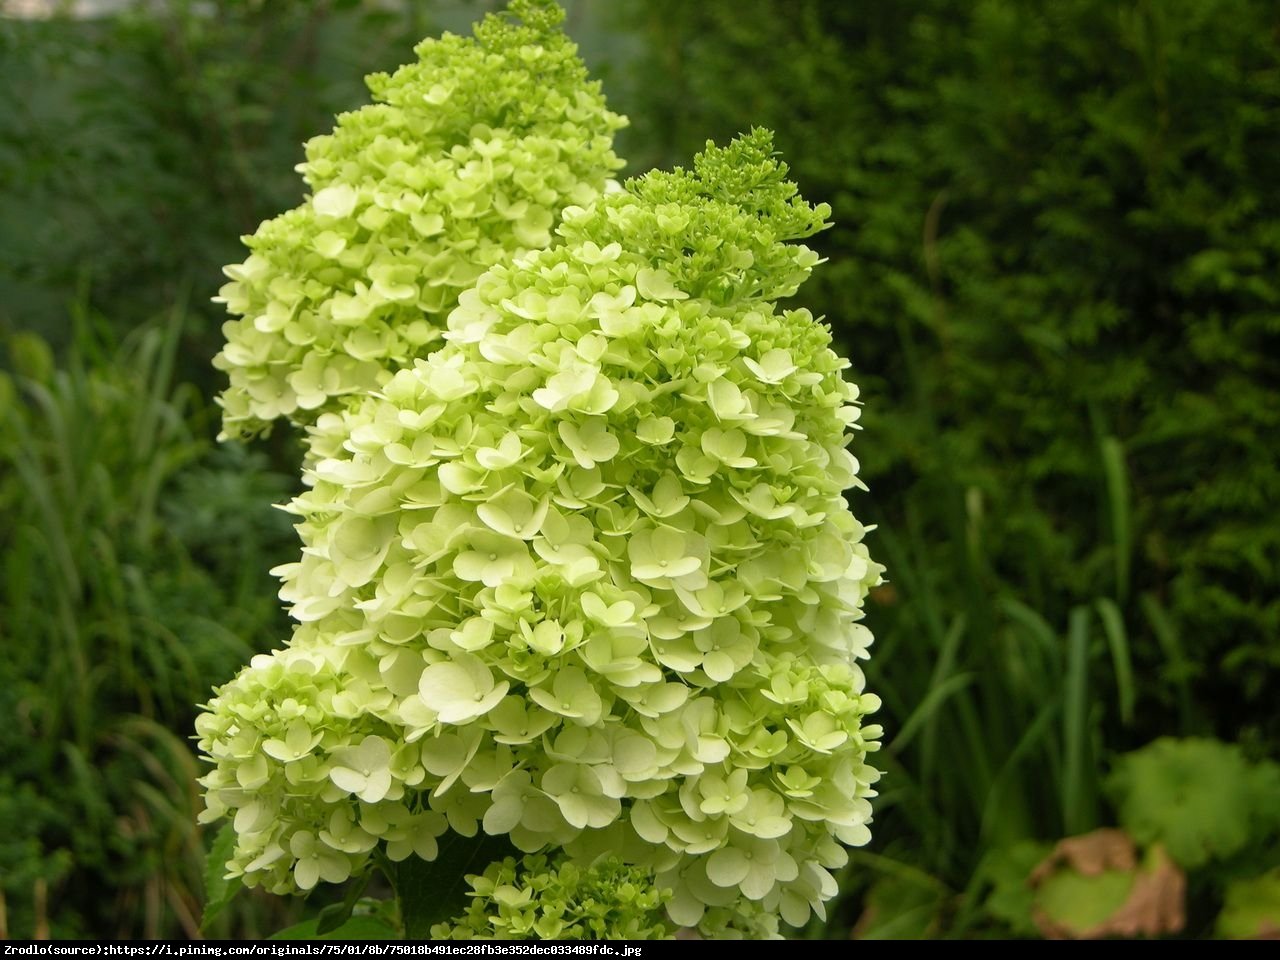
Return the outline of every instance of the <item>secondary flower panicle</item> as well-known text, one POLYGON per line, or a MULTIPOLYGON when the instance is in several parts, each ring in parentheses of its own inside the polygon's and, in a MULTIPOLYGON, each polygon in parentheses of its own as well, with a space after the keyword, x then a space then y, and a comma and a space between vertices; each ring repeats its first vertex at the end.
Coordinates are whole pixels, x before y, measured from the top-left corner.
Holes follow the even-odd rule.
POLYGON ((501 939, 506 940, 543 939, 644 940, 673 938, 673 932, 662 916, 663 892, 655 888, 648 874, 612 858, 584 867, 568 861, 553 863, 544 855, 527 856, 519 862, 510 857, 492 864, 481 874, 468 877, 473 898, 467 912, 452 922, 434 925, 431 935, 437 939, 501 939))
POLYGON ((300 206, 266 222, 245 242, 251 253, 245 262, 225 268, 229 279, 218 297, 236 318, 223 325, 226 344, 214 362, 231 380, 221 396, 224 438, 265 434, 279 417, 306 426, 319 414, 378 388, 392 372, 435 349, 445 317, 481 273, 512 255, 548 246, 564 205, 588 203, 604 190, 610 176, 623 165, 612 149, 613 134, 627 122, 610 110, 560 26, 564 11, 542 0, 513 0, 510 17, 491 15, 476 27, 472 40, 450 35, 420 43, 417 62, 367 80, 376 103, 340 116, 334 132, 310 140, 300 171, 313 194, 300 206))

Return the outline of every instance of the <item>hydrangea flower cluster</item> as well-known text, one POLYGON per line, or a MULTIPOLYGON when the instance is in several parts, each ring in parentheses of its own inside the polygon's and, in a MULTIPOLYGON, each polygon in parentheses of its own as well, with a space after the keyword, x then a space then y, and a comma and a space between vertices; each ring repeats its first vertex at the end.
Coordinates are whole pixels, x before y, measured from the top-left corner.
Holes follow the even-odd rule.
POLYGON ((445 316, 486 269, 519 253, 549 246, 563 206, 593 201, 622 163, 612 151, 613 135, 626 121, 606 108, 598 83, 590 81, 574 46, 558 28, 564 12, 549 0, 512 0, 509 17, 489 14, 476 28, 474 40, 448 35, 419 44, 417 63, 367 79, 376 103, 341 116, 333 133, 311 139, 299 169, 313 193, 305 203, 262 225, 246 242, 251 252, 245 263, 228 267, 220 298, 237 318, 223 325, 227 343, 214 362, 231 380, 221 397, 224 438, 263 434, 279 416, 304 425, 344 397, 365 395, 438 343, 445 316))
MULTIPOLYGON (((671 892, 656 888, 650 872, 626 864, 616 857, 607 857, 585 868, 561 857, 554 865, 545 855, 525 856, 518 864, 512 857, 492 864, 480 875, 467 877, 473 899, 466 913, 452 922, 434 925, 431 935, 437 939, 616 939, 635 940, 674 939, 674 930, 662 912, 671 892)), ((751 901, 741 900, 730 907, 708 909, 698 927, 703 936, 712 939, 778 939, 778 917, 751 901)))
POLYGON ((662 917, 663 892, 655 889, 647 872, 626 865, 614 857, 584 868, 567 861, 551 867, 546 856, 527 856, 518 864, 512 857, 492 864, 481 875, 468 877, 473 899, 467 912, 455 922, 435 925, 432 930, 433 939, 475 940, 480 939, 637 940, 672 939, 672 932, 662 917))
POLYGON ((881 730, 862 721, 879 707, 858 666, 872 638, 860 621, 864 595, 881 577, 841 491, 857 484, 857 462, 846 448, 859 408, 827 328, 804 310, 780 308, 820 259, 800 241, 822 228, 829 209, 801 201, 762 130, 720 149, 709 144, 692 169, 650 173, 588 206, 564 209, 557 245, 495 265, 459 296, 440 349, 391 376, 377 393, 315 422, 306 492, 291 504, 304 545, 302 560, 279 569, 297 626, 289 648, 257 658, 208 705, 198 724, 201 748, 216 765, 206 777, 208 819, 232 815, 239 838, 230 870, 282 893, 359 873, 380 844, 392 860, 433 856, 442 833, 505 835, 528 854, 559 848, 583 869, 609 855, 651 876, 675 924, 742 929, 735 917, 770 914, 800 925, 837 891, 831 871, 847 862, 843 845, 866 843, 877 772, 866 763, 881 730))

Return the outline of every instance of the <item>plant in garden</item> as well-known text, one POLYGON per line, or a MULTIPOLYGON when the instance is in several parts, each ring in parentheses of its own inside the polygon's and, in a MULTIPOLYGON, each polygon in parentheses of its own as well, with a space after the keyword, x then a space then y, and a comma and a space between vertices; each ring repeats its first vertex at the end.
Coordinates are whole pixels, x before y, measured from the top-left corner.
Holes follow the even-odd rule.
POLYGON ((210 444, 198 389, 174 380, 184 314, 176 310, 166 326, 148 325, 120 344, 102 332, 107 325, 76 307, 76 337, 61 363, 46 340, 28 332, 0 338, 0 565, 0 857, 0 936, 19 938, 102 936, 168 938, 194 935, 203 855, 196 825, 198 764, 179 732, 190 730, 195 702, 213 681, 223 681, 284 625, 265 568, 288 555, 290 530, 268 503, 289 489, 287 478, 264 471, 258 457, 230 447, 222 457, 210 444), (232 520, 206 512, 219 498, 240 510, 232 520))
POLYGON ((1017 933, 1073 938, 1175 934, 1183 931, 1195 911, 1187 909, 1187 888, 1213 891, 1225 901, 1215 927, 1219 936, 1247 938, 1280 927, 1280 903, 1274 895, 1277 834, 1280 830, 1277 800, 1280 795, 1280 765, 1268 760, 1249 761, 1238 746, 1206 738, 1161 738, 1118 759, 1105 785, 1115 804, 1118 825, 1063 839, 1053 846, 1033 844, 1005 851, 986 866, 984 879, 994 887, 984 908, 1017 933))
POLYGON ((1271 761, 1249 762, 1239 747, 1204 738, 1161 738, 1137 751, 1122 756, 1107 783, 1115 798, 1119 821, 1139 843, 1162 845, 1179 865, 1188 869, 1200 868, 1210 861, 1230 858, 1271 838, 1280 828, 1280 764, 1271 761))
MULTIPOLYGON (((297 626, 287 648, 256 658, 208 704, 196 727, 208 759, 205 819, 234 818, 229 874, 281 894, 344 881, 378 866, 453 858, 460 837, 499 837, 530 857, 498 863, 472 880, 473 910, 438 931, 455 935, 628 936, 697 924, 705 935, 774 935, 779 917, 799 925, 833 896, 846 845, 866 843, 877 772, 865 762, 881 731, 862 719, 878 707, 859 670, 872 636, 859 622, 864 595, 881 577, 842 495, 859 468, 846 446, 860 411, 826 327, 805 310, 779 308, 820 260, 802 241, 823 228, 829 209, 801 200, 763 130, 718 148, 709 143, 690 171, 654 172, 561 212, 555 240, 493 248, 496 261, 457 296, 438 349, 427 357, 387 354, 384 374, 343 386, 351 399, 319 414, 310 430, 305 492, 290 503, 303 544, 301 561, 278 568, 297 626)), ((384 329, 381 320, 361 315, 349 330, 384 329)), ((405 301, 417 324, 433 308, 405 301)))
POLYGON ((231 279, 219 295, 235 318, 223 326, 227 342, 214 364, 231 377, 222 397, 225 436, 263 434, 279 416, 304 425, 340 397, 364 395, 382 385, 390 373, 430 351, 459 295, 489 267, 516 254, 548 246, 563 206, 590 202, 622 164, 612 150, 612 136, 626 121, 606 108, 598 83, 588 81, 575 47, 558 28, 564 11, 540 0, 513 0, 510 18, 492 14, 476 27, 474 40, 450 35, 420 43, 417 63, 367 78, 376 103, 340 116, 333 133, 311 139, 299 169, 313 193, 302 205, 267 222, 245 241, 252 252, 246 261, 225 270, 231 279))

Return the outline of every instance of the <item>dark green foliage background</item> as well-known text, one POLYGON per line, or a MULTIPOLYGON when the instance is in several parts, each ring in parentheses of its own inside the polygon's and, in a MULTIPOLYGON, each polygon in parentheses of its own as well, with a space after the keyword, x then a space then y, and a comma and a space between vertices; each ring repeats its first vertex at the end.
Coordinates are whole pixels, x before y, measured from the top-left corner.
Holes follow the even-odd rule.
MULTIPOLYGON (((1280 443, 1280 10, 1250 0, 1071 0, 1050 4, 921 0, 903 5, 750 0, 734 4, 632 3, 632 24, 647 40, 645 81, 630 89, 635 158, 667 163, 749 124, 770 125, 806 196, 831 202, 836 228, 817 239, 829 261, 798 296, 834 326, 866 399, 865 430, 854 443, 872 494, 854 498, 855 512, 883 524, 877 536, 891 582, 868 612, 877 640, 868 682, 885 696, 889 740, 877 852, 854 868, 886 878, 865 900, 925 904, 894 935, 980 929, 976 905, 1006 849, 1110 823, 1097 776, 1116 754, 1163 733, 1216 735, 1259 756, 1280 754, 1280 443), (928 873, 904 879, 903 862, 928 873)), ((1201 885, 1192 927, 1215 908, 1201 885)))
POLYGON ((805 193, 832 202, 836 228, 820 239, 830 261, 800 297, 827 317, 846 346, 867 399, 866 432, 858 441, 875 509, 894 523, 914 504, 943 551, 949 548, 938 491, 957 487, 983 506, 987 574, 1054 621, 1079 600, 1111 595, 1124 606, 1151 728, 1165 723, 1164 655, 1134 598, 1148 593, 1177 624, 1207 726, 1224 737, 1265 738, 1275 750, 1280 692, 1280 459, 1280 167, 1280 13, 1273 4, 1243 0, 1176 0, 1157 3, 1080 0, 1049 4, 928 0, 901 5, 750 1, 739 4, 645 4, 656 62, 670 83, 646 85, 653 105, 642 114, 673 157, 749 122, 771 126, 805 193), (1130 535, 1118 542, 1102 459, 1103 439, 1119 441, 1128 493, 1130 535))
POLYGON ((71 340, 68 306, 85 290, 92 306, 123 328, 168 309, 186 290, 199 322, 187 324, 188 373, 211 393, 219 386, 207 362, 219 346, 222 309, 208 302, 222 282, 221 265, 244 258, 239 237, 301 199, 302 183, 293 168, 302 158, 302 141, 332 128, 334 114, 366 103, 365 74, 394 68, 411 57, 413 43, 441 27, 430 5, 410 4, 400 11, 354 0, 213 0, 169 0, 152 6, 121 3, 118 16, 81 21, 0 19, 0 252, 0 327, 38 328, 63 345, 71 340))
MULTIPOLYGON (((366 102, 363 74, 403 63, 417 39, 438 27, 420 6, 394 13, 353 2, 177 1, 100 20, 0 20, 0 508, 0 918, 0 936, 185 936, 199 929, 204 851, 195 823, 198 767, 188 741, 197 704, 257 651, 279 645, 288 628, 268 570, 297 549, 286 516, 270 506, 295 490, 297 452, 285 435, 263 450, 215 449, 217 382, 209 362, 220 343, 221 309, 210 302, 225 263, 242 258, 239 236, 300 199, 301 141, 332 126, 334 113, 366 102)), ((290 914, 271 904, 243 902, 211 932, 265 936, 290 914)))
MULTIPOLYGON (((796 298, 832 323, 867 404, 855 450, 872 491, 852 499, 892 580, 868 605, 877 644, 869 684, 885 697, 887 772, 872 849, 856 853, 831 929, 842 935, 865 905, 905 904, 881 935, 1030 931, 1011 919, 1030 844, 1115 821, 1101 783, 1116 756, 1162 735, 1209 735, 1240 744, 1251 758, 1280 755, 1280 8, 1265 0, 913 0, 909 3, 839 3, 822 0, 578 0, 567 23, 616 108, 633 118, 620 146, 632 172, 686 162, 708 140, 767 125, 807 199, 831 203, 836 226, 815 241, 828 262, 796 298)), ((195 702, 286 629, 266 570, 294 548, 270 501, 288 496, 299 455, 284 430, 252 453, 212 450, 220 310, 209 302, 242 234, 301 199, 301 142, 367 99, 360 77, 408 61, 414 41, 445 26, 458 31, 493 4, 443 0, 396 5, 344 0, 178 0, 99 21, 0 19, 0 551, 0 882, 10 935, 57 934, 185 935, 201 894, 195 793, 169 795, 194 766, 184 747, 195 702), (50 545, 61 537, 71 546, 72 574, 50 545), (75 650, 92 651, 94 670, 72 670, 75 650)), ((266 932, 281 916, 239 900, 219 919, 221 933, 266 932)), ((1220 893, 1194 885, 1193 935, 1209 929, 1220 893)))

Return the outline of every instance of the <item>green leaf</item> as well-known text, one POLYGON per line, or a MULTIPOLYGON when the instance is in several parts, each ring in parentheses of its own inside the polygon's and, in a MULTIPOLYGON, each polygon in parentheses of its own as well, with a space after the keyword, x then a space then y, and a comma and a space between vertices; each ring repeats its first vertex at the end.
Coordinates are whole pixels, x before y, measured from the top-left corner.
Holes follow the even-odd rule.
POLYGON ((1130 651, 1122 615, 1117 605, 1108 598, 1099 598, 1096 606, 1110 649, 1118 694, 1121 720, 1126 725, 1132 724, 1136 694, 1130 651))
POLYGON ((931 939, 936 936, 946 900, 945 891, 938 888, 934 882, 922 882, 912 875, 887 874, 877 879, 867 893, 864 913, 858 923, 857 938, 864 940, 910 940, 931 939))
POLYGON ((1108 498, 1108 512, 1111 522, 1111 532, 1113 541, 1117 598, 1122 601, 1127 597, 1129 583, 1132 549, 1132 527, 1130 517, 1130 495, 1128 475, 1123 446, 1115 437, 1107 436, 1101 441, 1101 452, 1108 498))
POLYGON ((924 698, 904 723, 898 735, 894 739, 891 749, 895 755, 901 753, 914 738, 939 711, 948 699, 962 691, 974 682, 975 676, 971 673, 963 673, 950 676, 931 688, 924 698))
POLYGON ((355 916, 348 919, 341 925, 325 933, 319 933, 320 916, 286 928, 272 935, 269 940, 307 940, 311 939, 334 940, 392 940, 401 939, 398 932, 381 919, 369 916, 355 916))
POLYGON ((233 824, 228 821, 219 831, 205 860, 204 875, 205 904, 200 926, 201 932, 206 934, 215 919, 243 887, 240 877, 226 878, 226 863, 231 859, 235 845, 236 835, 233 824))
POLYGON ((1230 939, 1252 939, 1276 935, 1280 930, 1280 867, 1258 877, 1234 881, 1226 887, 1223 908, 1217 919, 1216 931, 1219 936, 1230 939))
POLYGON ((1068 628, 1066 670, 1063 692, 1064 708, 1063 712, 1065 755, 1062 785, 1062 803, 1066 833, 1070 835, 1082 833, 1094 826, 1093 796, 1089 789, 1089 730, 1087 677, 1089 661, 1089 609, 1082 605, 1072 609, 1068 628))
POLYGON ((364 877, 349 885, 343 901, 326 906, 317 917, 317 934, 322 936, 340 928, 352 917, 353 910, 368 883, 369 876, 367 873, 364 877))
POLYGON ((1086 931, 1108 920, 1125 904, 1133 887, 1136 875, 1135 871, 1105 870, 1095 875, 1085 875, 1073 870, 1060 870, 1043 881, 1035 897, 1036 905, 1054 922, 1075 931, 1086 931))
POLYGON ((991 889, 982 905, 986 912, 1008 926, 1013 934, 1024 937, 1036 936, 1038 932, 1032 920, 1032 914, 1036 893, 1027 881, 1036 866, 1050 853, 1050 845, 1031 841, 1026 841, 987 853, 977 871, 982 880, 991 884, 991 889))
POLYGON ((465 837, 451 831, 439 840, 439 854, 433 862, 412 857, 395 866, 395 884, 405 928, 405 938, 411 940, 430 939, 432 925, 452 919, 467 908, 467 891, 466 874, 479 874, 490 864, 514 853, 515 849, 506 837, 491 837, 479 832, 475 837, 465 837))
POLYGON ((1250 844, 1255 802, 1251 786, 1257 775, 1239 746, 1203 738, 1161 738, 1118 759, 1107 783, 1122 826, 1141 844, 1163 844, 1174 861, 1184 869, 1196 869, 1211 861, 1229 858, 1250 844))

